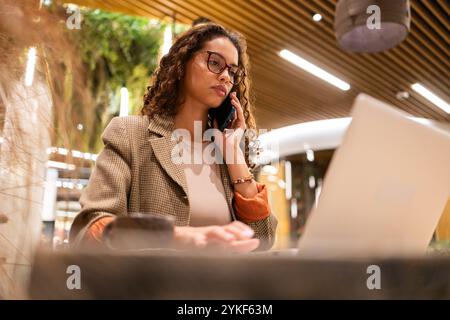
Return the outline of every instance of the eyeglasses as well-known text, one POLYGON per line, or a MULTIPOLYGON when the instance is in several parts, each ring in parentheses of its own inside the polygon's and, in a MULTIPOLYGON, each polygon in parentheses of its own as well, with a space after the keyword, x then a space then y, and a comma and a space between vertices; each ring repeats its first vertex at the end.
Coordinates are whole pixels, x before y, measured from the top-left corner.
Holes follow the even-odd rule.
POLYGON ((216 74, 220 74, 228 67, 228 73, 230 77, 230 80, 233 85, 237 85, 241 82, 245 75, 243 71, 239 66, 231 65, 227 65, 225 60, 223 56, 218 53, 210 51, 206 51, 208 55, 207 64, 208 70, 216 74))

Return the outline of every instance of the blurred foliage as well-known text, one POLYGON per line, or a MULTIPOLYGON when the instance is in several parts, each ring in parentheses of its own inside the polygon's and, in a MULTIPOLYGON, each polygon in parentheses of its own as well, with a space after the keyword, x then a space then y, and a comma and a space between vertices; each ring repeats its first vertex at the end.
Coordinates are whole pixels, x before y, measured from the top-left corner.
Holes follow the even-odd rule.
POLYGON ((137 114, 142 106, 142 99, 153 73, 159 63, 159 52, 162 45, 166 24, 145 18, 128 16, 123 14, 106 12, 98 10, 82 10, 83 21, 77 37, 83 61, 86 65, 86 80, 93 96, 95 105, 86 111, 87 106, 77 106, 83 117, 82 121, 84 128, 82 133, 83 137, 83 151, 98 152, 102 147, 100 136, 105 126, 112 117, 119 115, 120 103, 120 88, 125 85, 129 92, 129 98, 130 114, 137 114))
POLYGON ((129 89, 130 103, 130 114, 135 113, 140 108, 143 95, 150 78, 158 63, 158 54, 163 38, 164 24, 150 24, 148 19, 107 12, 99 10, 82 10, 83 22, 78 37, 79 45, 83 61, 86 65, 86 80, 93 96, 95 105, 89 110, 83 110, 88 106, 80 106, 83 116, 83 140, 86 144, 83 149, 97 153, 101 147, 100 135, 106 125, 112 117, 119 115, 120 101, 120 87, 125 86, 129 89))
POLYGON ((433 255, 446 255, 446 256, 450 255, 450 240, 435 240, 430 243, 430 244, 427 250, 427 253, 433 255))

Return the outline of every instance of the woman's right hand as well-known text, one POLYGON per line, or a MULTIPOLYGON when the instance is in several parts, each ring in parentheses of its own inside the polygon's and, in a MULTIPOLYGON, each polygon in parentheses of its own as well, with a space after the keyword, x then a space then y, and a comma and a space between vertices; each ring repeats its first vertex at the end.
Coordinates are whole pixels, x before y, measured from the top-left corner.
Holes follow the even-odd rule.
POLYGON ((235 221, 227 225, 221 226, 191 227, 182 227, 176 226, 174 229, 174 234, 175 246, 180 249, 189 249, 193 250, 198 249, 207 249, 220 250, 224 252, 246 253, 256 249, 259 245, 259 239, 252 238, 254 234, 253 230, 245 224, 239 221, 235 221))

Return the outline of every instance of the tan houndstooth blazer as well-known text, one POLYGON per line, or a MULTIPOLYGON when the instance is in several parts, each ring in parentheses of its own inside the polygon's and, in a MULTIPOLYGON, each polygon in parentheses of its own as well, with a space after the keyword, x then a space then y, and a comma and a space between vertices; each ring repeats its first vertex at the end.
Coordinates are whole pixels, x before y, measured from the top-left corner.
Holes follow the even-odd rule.
MULTIPOLYGON (((151 212, 173 217, 176 226, 188 226, 190 221, 188 193, 196 190, 188 190, 182 166, 174 164, 171 160, 171 153, 177 142, 171 140, 174 123, 172 116, 155 115, 151 121, 145 116, 114 117, 105 130, 102 136, 105 147, 98 157, 87 187, 83 190, 80 200, 82 209, 76 217, 70 231, 70 241, 75 244, 83 237, 88 227, 102 217, 107 216, 118 216, 138 212, 151 212)), ((277 219, 272 214, 265 219, 247 224, 255 231, 255 236, 260 239, 262 244, 260 249, 271 247, 274 241, 277 219)), ((232 220, 237 220, 233 206, 234 193, 226 164, 219 164, 221 176, 232 220)))

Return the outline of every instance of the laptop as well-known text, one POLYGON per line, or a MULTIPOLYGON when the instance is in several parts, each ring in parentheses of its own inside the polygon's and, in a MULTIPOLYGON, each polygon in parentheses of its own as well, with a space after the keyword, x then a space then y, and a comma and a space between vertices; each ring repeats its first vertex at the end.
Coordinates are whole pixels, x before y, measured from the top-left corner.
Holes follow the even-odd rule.
POLYGON ((351 123, 340 146, 335 153, 326 174, 319 201, 309 217, 305 227, 305 231, 299 241, 298 252, 302 257, 324 258, 373 257, 399 257, 424 255, 450 195, 450 133, 442 129, 421 123, 409 118, 409 114, 365 94, 359 94, 354 102, 351 123))

